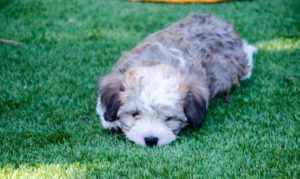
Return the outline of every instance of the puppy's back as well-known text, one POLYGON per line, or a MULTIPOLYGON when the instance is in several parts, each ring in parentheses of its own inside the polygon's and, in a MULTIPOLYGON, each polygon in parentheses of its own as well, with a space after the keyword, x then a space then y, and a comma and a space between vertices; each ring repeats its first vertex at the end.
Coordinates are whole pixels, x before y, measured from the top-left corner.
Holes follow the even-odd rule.
POLYGON ((193 14, 175 23, 167 28, 149 36, 131 52, 136 52, 146 48, 152 44, 159 43, 164 47, 170 49, 176 49, 180 51, 188 62, 186 64, 194 66, 190 69, 202 71, 201 67, 204 68, 206 72, 206 77, 211 96, 212 97, 218 94, 229 92, 233 87, 239 86, 240 79, 248 78, 249 74, 251 75, 252 65, 252 55, 255 50, 250 54, 251 60, 243 47, 247 42, 241 39, 231 24, 212 15, 205 15, 193 14))

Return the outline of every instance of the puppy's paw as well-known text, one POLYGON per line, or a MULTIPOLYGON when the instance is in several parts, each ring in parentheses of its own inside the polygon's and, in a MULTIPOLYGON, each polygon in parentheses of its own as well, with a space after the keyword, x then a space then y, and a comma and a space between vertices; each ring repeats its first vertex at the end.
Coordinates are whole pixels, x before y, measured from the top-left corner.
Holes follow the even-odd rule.
POLYGON ((101 117, 101 123, 103 128, 111 130, 115 130, 118 131, 119 129, 119 127, 113 122, 109 122, 105 120, 105 119, 101 117))

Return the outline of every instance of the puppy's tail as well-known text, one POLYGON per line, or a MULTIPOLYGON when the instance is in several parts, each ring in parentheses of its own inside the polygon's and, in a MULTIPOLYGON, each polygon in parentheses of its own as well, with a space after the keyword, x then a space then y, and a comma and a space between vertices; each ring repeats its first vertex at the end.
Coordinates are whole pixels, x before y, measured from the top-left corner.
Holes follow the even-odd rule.
POLYGON ((255 46, 248 44, 248 42, 244 40, 243 41, 243 49, 246 54, 248 62, 247 65, 247 73, 243 76, 242 76, 241 80, 245 80, 250 78, 252 74, 253 64, 253 55, 257 52, 257 48, 255 46))

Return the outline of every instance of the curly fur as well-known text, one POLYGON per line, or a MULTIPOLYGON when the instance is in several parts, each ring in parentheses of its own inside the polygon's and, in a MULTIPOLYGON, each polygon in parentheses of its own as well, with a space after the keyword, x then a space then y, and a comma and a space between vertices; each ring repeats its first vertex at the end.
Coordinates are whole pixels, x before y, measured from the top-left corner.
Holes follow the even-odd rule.
POLYGON ((253 66, 252 57, 256 50, 256 48, 240 38, 230 23, 224 21, 210 15, 203 15, 193 14, 163 30, 149 36, 135 48, 128 52, 123 53, 112 72, 102 79, 99 88, 99 94, 97 107, 97 111, 101 118, 103 127, 113 129, 120 128, 129 139, 143 146, 147 146, 150 143, 145 140, 148 136, 157 138, 157 145, 162 145, 167 144, 176 139, 177 135, 183 127, 187 126, 198 127, 202 125, 204 120, 209 100, 218 95, 230 92, 232 88, 239 86, 241 80, 250 78, 253 66))

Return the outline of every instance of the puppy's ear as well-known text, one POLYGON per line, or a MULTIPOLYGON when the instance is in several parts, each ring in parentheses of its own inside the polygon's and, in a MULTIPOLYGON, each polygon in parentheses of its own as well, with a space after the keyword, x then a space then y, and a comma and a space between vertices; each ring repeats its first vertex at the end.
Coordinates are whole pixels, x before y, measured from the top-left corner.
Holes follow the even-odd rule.
POLYGON ((104 77, 101 81, 100 86, 98 91, 100 96, 101 102, 101 104, 104 110, 104 119, 111 122, 117 120, 117 114, 119 109, 121 105, 120 94, 121 91, 124 91, 124 88, 122 84, 122 77, 117 75, 111 75, 104 77))
POLYGON ((207 112, 208 98, 208 93, 204 90, 199 89, 195 88, 191 88, 187 93, 184 103, 184 112, 187 118, 188 122, 191 127, 199 127, 203 124, 205 116, 207 112))

